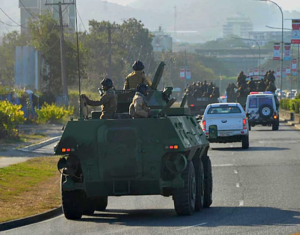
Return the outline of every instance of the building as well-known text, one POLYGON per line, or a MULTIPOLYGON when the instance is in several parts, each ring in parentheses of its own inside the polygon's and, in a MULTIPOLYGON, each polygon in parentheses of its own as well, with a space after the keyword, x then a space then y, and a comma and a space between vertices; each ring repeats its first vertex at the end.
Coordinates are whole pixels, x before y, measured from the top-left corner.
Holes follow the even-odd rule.
POLYGON ((253 30, 253 25, 250 19, 245 17, 241 17, 237 16, 239 17, 231 17, 227 18, 227 21, 225 25, 223 25, 223 36, 224 38, 228 38, 233 36, 244 37, 248 38, 249 34, 249 32, 252 32, 253 30))
MULTIPOLYGON (((249 36, 247 38, 255 40, 260 46, 264 46, 270 42, 281 42, 282 40, 282 31, 252 31, 254 32, 249 32, 249 36)), ((284 42, 289 42, 291 41, 292 33, 291 31, 285 31, 284 34, 284 42)), ((253 45, 254 42, 244 41, 245 43, 253 45)))
MULTIPOLYGON (((45 3, 49 4, 61 2, 64 3, 72 3, 75 1, 73 0, 20 0, 19 3, 20 12, 21 16, 21 33, 22 33, 26 32, 26 28, 29 22, 29 19, 32 18, 32 15, 41 14, 46 11, 50 11, 53 15, 55 19, 59 20, 59 7, 57 6, 50 6, 45 3)), ((63 19, 64 25, 68 27, 70 29, 75 31, 75 5, 71 5, 67 6, 63 6, 63 19)))
POLYGON ((162 52, 166 51, 172 52, 173 50, 173 40, 171 36, 167 35, 162 31, 161 27, 159 27, 159 31, 157 32, 153 32, 155 36, 154 37, 152 42, 153 50, 157 52, 162 52))

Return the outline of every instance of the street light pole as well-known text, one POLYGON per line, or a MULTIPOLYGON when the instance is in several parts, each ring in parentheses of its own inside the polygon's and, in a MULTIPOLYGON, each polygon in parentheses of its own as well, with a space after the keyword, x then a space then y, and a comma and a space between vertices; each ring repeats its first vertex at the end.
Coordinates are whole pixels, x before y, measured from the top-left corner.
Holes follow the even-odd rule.
POLYGON ((261 1, 266 2, 270 2, 276 5, 279 9, 282 15, 282 40, 281 45, 282 43, 281 48, 281 80, 280 89, 282 93, 282 86, 283 80, 282 82, 283 78, 282 76, 283 74, 283 54, 284 38, 284 17, 283 12, 280 6, 275 2, 271 0, 258 0, 261 1))

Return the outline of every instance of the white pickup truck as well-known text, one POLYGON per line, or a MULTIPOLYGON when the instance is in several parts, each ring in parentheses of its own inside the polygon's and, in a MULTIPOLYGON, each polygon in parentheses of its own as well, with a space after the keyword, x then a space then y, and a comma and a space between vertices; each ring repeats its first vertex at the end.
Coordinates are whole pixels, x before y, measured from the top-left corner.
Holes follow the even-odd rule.
POLYGON ((217 103, 215 104, 211 104, 207 106, 200 124, 210 143, 223 143, 242 142, 242 149, 249 149, 249 140, 248 121, 245 113, 242 107, 239 103, 217 103), (209 126, 217 126, 218 137, 214 139, 209 139, 209 126))

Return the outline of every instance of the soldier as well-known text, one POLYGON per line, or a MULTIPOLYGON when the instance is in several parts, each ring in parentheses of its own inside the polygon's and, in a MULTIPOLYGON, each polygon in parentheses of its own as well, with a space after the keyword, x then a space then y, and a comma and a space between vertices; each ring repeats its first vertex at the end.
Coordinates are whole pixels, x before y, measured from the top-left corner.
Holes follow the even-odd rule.
POLYGON ((269 92, 275 93, 276 89, 276 87, 272 81, 269 81, 268 88, 267 86, 266 91, 271 91, 269 92))
POLYGON ((274 83, 275 82, 275 78, 274 73, 276 72, 272 71, 271 73, 271 70, 268 74, 267 80, 269 81, 267 82, 273 82, 274 83))
POLYGON ((244 71, 241 71, 237 78, 237 84, 239 87, 243 84, 246 83, 246 77, 243 72, 244 71))
POLYGON ((254 81, 253 82, 253 77, 251 77, 249 83, 248 81, 248 86, 250 90, 250 92, 256 91, 256 85, 254 81))
POLYGON ((264 80, 262 79, 258 84, 257 90, 260 92, 264 92, 266 89, 266 85, 264 80))
POLYGON ((214 87, 213 82, 210 82, 207 89, 207 93, 210 95, 212 95, 213 89, 214 87))
POLYGON ((84 93, 82 96, 88 105, 93 106, 102 106, 102 113, 100 117, 100 119, 110 119, 114 118, 114 114, 116 113, 117 109, 117 95, 113 87, 113 83, 111 79, 107 78, 106 78, 102 80, 101 84, 104 91, 104 92, 99 101, 90 100, 84 93))
POLYGON ((150 109, 147 105, 146 99, 148 87, 143 83, 142 83, 137 86, 137 91, 134 97, 132 102, 129 107, 129 113, 131 117, 136 118, 146 118, 150 116, 150 109))
POLYGON ((136 89, 136 88, 139 84, 143 83, 149 86, 153 85, 152 84, 150 80, 145 76, 144 70, 144 66, 142 62, 140 61, 135 61, 132 67, 134 71, 127 76, 125 80, 124 89, 125 90, 132 89, 136 89))

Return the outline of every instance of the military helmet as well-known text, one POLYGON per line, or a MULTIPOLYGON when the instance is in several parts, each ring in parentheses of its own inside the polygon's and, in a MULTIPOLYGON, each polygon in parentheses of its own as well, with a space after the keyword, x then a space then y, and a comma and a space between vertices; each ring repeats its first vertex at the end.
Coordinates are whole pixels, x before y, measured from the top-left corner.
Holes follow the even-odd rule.
POLYGON ((145 67, 144 66, 142 62, 138 60, 137 62, 136 60, 132 66, 133 70, 136 71, 140 71, 144 70, 145 67))
POLYGON ((142 83, 137 86, 137 90, 138 92, 144 94, 145 96, 148 89, 148 86, 143 83, 142 83))
POLYGON ((108 89, 112 88, 113 87, 113 83, 111 79, 107 78, 106 78, 102 80, 101 83, 102 86, 107 88, 108 89))

